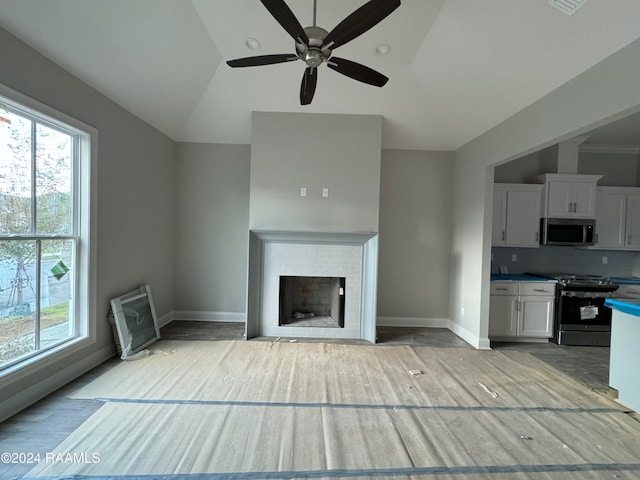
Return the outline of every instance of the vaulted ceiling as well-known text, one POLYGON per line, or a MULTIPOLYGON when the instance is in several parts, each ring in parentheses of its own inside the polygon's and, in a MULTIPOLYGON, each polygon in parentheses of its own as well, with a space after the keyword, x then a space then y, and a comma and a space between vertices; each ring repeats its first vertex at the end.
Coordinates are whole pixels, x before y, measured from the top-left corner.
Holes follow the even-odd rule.
MULTIPOLYGON (((453 150, 480 135, 626 45, 640 36, 640 0, 590 0, 572 15, 562 13, 542 0, 402 0, 402 5, 377 26, 336 51, 336 55, 369 66, 391 78, 383 89, 357 82, 322 66, 318 73, 318 85, 312 105, 300 106, 298 94, 305 64, 296 61, 260 67, 232 69, 224 61, 240 57, 295 51, 292 39, 257 0, 0 0, 0 26, 176 141, 250 144, 251 111, 383 114, 383 144, 385 148, 453 150), (257 38, 262 46, 257 52, 246 48, 246 39, 257 38), (392 47, 387 56, 376 55, 376 47, 384 42, 392 47)), ((329 30, 366 2, 363 0, 317 0, 317 24, 329 30)), ((313 0, 286 0, 303 27, 313 24, 313 0)), ((321 133, 309 143, 326 141, 321 133)))

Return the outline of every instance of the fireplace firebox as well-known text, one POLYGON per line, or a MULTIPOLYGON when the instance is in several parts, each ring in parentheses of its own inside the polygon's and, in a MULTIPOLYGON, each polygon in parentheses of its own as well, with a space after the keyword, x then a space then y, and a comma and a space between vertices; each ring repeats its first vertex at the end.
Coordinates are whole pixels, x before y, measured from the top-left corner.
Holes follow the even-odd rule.
POLYGON ((279 326, 306 327, 344 328, 345 287, 346 283, 345 277, 297 276, 280 276, 279 297, 279 326))

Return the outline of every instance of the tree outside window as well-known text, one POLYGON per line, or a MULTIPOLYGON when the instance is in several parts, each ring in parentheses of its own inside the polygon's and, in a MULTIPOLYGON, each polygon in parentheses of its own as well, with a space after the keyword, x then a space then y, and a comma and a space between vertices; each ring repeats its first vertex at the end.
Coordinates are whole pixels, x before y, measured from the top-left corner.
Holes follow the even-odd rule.
POLYGON ((7 109, 0 104, 0 368, 73 338, 77 335, 77 327, 74 319, 76 291, 76 252, 78 243, 74 193, 74 164, 77 148, 77 135, 26 113, 7 109))

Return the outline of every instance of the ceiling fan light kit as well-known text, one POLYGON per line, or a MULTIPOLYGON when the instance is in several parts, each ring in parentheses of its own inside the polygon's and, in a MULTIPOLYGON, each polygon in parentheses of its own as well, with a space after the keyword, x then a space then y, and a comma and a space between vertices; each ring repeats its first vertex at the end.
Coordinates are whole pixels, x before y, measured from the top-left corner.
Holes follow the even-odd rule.
MULTIPOLYGON (((233 68, 259 66, 302 60, 306 66, 300 90, 300 105, 310 105, 315 93, 317 82, 317 69, 324 63, 333 70, 355 80, 374 86, 383 87, 389 79, 373 69, 352 61, 332 56, 334 50, 363 34, 383 20, 401 5, 401 0, 370 0, 347 17, 330 32, 315 25, 316 13, 316 0, 314 0, 314 26, 303 28, 284 0, 260 0, 275 19, 295 41, 295 54, 273 54, 242 58, 227 61, 228 65, 233 68)), ((390 51, 390 45, 382 44, 375 51, 380 55, 384 55, 390 51)))

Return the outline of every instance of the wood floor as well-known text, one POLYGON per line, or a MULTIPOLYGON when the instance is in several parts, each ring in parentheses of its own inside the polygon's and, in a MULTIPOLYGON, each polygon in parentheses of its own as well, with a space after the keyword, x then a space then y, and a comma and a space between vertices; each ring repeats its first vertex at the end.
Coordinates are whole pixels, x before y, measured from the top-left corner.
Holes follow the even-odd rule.
MULTIPOLYGON (((51 451, 101 406, 102 402, 91 400, 72 400, 66 397, 120 362, 118 358, 114 357, 15 416, 0 424, 0 452, 45 453, 51 451)), ((520 344, 492 344, 495 349, 516 350, 528 352, 566 374, 584 383, 597 392, 607 395, 611 394, 608 387, 608 371, 609 349, 605 347, 580 347, 560 346, 552 343, 542 344, 520 344)), ((410 345, 455 348, 473 348, 447 329, 378 327, 378 345, 410 345)), ((161 329, 161 338, 179 340, 243 340, 244 324, 199 322, 173 322, 161 329)), ((0 464, 0 479, 19 479, 32 469, 33 464, 0 464)), ((262 337, 251 341, 290 341, 293 339, 262 337)), ((294 340, 302 342, 327 342, 327 340, 299 338, 294 340)), ((367 343, 359 340, 351 341, 333 340, 338 343, 367 343)))

